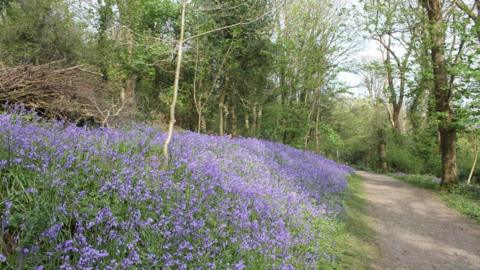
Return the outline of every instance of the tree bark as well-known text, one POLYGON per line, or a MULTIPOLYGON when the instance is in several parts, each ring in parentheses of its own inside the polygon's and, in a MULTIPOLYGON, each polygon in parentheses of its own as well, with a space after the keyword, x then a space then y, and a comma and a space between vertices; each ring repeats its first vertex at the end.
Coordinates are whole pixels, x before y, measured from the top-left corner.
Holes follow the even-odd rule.
POLYGON ((442 179, 441 183, 442 189, 446 190, 450 190, 454 185, 458 183, 458 177, 456 161, 456 128, 440 128, 440 145, 442 160, 442 179))
POLYGON ((450 190, 454 185, 458 183, 458 177, 456 161, 456 128, 454 124, 454 117, 451 103, 452 91, 449 87, 445 56, 445 41, 446 35, 445 24, 442 12, 442 5, 441 0, 422 0, 422 3, 427 12, 430 24, 430 32, 431 42, 430 46, 431 52, 431 57, 433 65, 434 84, 435 106, 437 112, 440 116, 439 123, 440 147, 442 159, 442 177, 441 186, 443 190, 450 190))

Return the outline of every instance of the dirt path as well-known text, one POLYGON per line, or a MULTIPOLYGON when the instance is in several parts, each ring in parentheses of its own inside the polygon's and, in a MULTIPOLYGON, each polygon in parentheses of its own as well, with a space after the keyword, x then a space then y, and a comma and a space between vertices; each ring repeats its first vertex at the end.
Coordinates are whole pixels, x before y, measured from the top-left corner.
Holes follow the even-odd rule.
POLYGON ((376 233, 376 239, 383 256, 380 262, 375 263, 371 268, 381 270, 391 269, 396 270, 404 269, 419 270, 423 269, 480 270, 480 226, 447 206, 431 192, 414 187, 390 177, 363 172, 357 173, 364 178, 364 189, 366 194, 368 215, 372 222, 373 229, 376 233))

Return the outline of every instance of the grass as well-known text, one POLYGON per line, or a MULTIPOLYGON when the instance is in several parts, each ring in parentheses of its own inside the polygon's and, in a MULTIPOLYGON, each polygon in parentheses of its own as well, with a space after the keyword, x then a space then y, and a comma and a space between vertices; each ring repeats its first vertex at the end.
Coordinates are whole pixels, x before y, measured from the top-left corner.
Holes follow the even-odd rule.
POLYGON ((346 193, 344 202, 345 210, 342 220, 344 225, 338 234, 338 265, 335 269, 356 269, 354 270, 370 269, 371 262, 380 256, 379 250, 374 241, 374 232, 371 228, 365 209, 366 205, 360 176, 355 175, 351 175, 348 180, 349 187, 346 193))
POLYGON ((440 191, 439 184, 433 180, 432 176, 414 175, 394 175, 391 176, 406 182, 418 187, 429 189, 435 192, 446 202, 448 206, 453 208, 465 215, 473 219, 480 224, 480 186, 474 185, 460 184, 450 192, 444 192, 440 191))

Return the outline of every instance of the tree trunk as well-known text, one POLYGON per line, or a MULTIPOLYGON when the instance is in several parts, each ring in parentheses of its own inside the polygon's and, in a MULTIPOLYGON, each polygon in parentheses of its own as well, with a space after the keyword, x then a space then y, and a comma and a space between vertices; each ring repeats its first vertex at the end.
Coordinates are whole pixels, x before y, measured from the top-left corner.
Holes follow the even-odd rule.
POLYGON ((219 132, 220 136, 223 136, 224 134, 224 114, 225 98, 226 92, 224 88, 225 87, 223 87, 220 94, 219 103, 219 132))
POLYGON ((304 150, 307 150, 308 148, 308 146, 310 138, 310 129, 308 129, 306 134, 304 138, 304 150))
POLYGON ((394 129, 400 133, 402 132, 401 119, 401 114, 402 104, 394 104, 393 109, 393 119, 394 129))
POLYGON ((474 141, 473 150, 474 156, 474 160, 472 166, 467 182, 467 184, 471 184, 471 180, 475 172, 478 160, 479 154, 478 144, 475 142, 474 141))
POLYGON ((320 117, 320 109, 318 106, 317 109, 315 121, 315 147, 316 153, 320 153, 320 117))
POLYGON ((132 31, 129 29, 127 30, 128 54, 128 62, 130 66, 130 71, 128 71, 125 88, 125 93, 126 103, 130 108, 135 109, 136 107, 136 101, 135 92, 137 76, 132 70, 133 60, 133 52, 134 42, 133 35, 132 31))
POLYGON ((383 129, 379 129, 378 132, 378 138, 379 140, 378 149, 379 163, 379 167, 383 172, 387 171, 388 167, 387 168, 386 153, 386 137, 385 130, 383 129))
MULTIPOLYGON (((393 108, 391 112, 389 112, 390 121, 393 129, 400 132, 399 128, 400 124, 399 125, 400 113, 402 105, 403 104, 399 104, 395 90, 394 78, 393 71, 391 64, 391 38, 389 35, 388 39, 388 43, 383 46, 386 46, 387 53, 384 63, 386 67, 387 84, 389 95, 389 101, 393 108)), ((387 107, 388 111, 389 109, 388 105, 387 107)))
POLYGON ((475 23, 476 33, 477 31, 477 36, 479 44, 480 44, 480 0, 476 0, 475 3, 476 3, 477 11, 477 15, 475 23))
POLYGON ((474 27, 475 27, 476 32, 478 40, 479 45, 480 43, 480 0, 478 0, 476 1, 477 9, 477 15, 474 27))
POLYGON ((202 111, 200 110, 196 112, 198 113, 197 125, 197 132, 200 133, 201 133, 202 122, 203 116, 202 111))
POLYGON ((178 51, 174 83, 173 92, 173 97, 172 102, 170 108, 170 117, 168 130, 166 139, 163 148, 164 163, 164 167, 168 166, 169 162, 169 150, 168 148, 173 136, 174 125, 176 120, 175 119, 175 112, 176 104, 178 96, 178 92, 180 77, 181 68, 183 52, 184 39, 185 19, 185 15, 186 11, 187 1, 183 1, 182 4, 181 22, 180 33, 180 37, 178 41, 178 51))
POLYGON ((441 115, 439 123, 440 145, 442 160, 442 177, 441 186, 443 190, 450 190, 458 181, 458 176, 456 162, 456 129, 454 125, 454 118, 451 103, 451 99, 452 93, 448 83, 448 79, 445 56, 445 23, 443 17, 441 0, 421 0, 427 12, 430 24, 430 35, 432 40, 431 49, 431 55, 433 66, 434 83, 435 105, 436 111, 441 115))
POLYGON ((201 131, 202 133, 206 133, 207 131, 207 127, 205 118, 202 114, 201 121, 201 131))
POLYGON ((257 103, 255 103, 252 109, 253 119, 252 128, 252 132, 251 130, 252 136, 256 137, 257 120, 257 103))
POLYGON ((223 122, 224 124, 223 129, 224 133, 229 134, 227 131, 228 131, 228 121, 229 117, 228 117, 230 113, 229 114, 228 103, 225 103, 223 107, 224 109, 224 113, 223 122))
POLYGON ((238 137, 238 120, 237 115, 235 109, 235 107, 232 107, 231 109, 232 121, 231 125, 232 129, 232 136, 236 137, 237 135, 238 137))
POLYGON ((442 189, 447 190, 451 189, 458 181, 457 167, 456 162, 456 129, 452 128, 440 128, 440 146, 442 158, 442 179, 441 183, 442 189))
POLYGON ((256 132, 257 132, 261 131, 262 121, 263 111, 261 106, 260 105, 258 110, 257 117, 257 123, 256 132))
POLYGON ((198 72, 199 58, 200 54, 199 51, 200 49, 198 44, 197 43, 196 52, 195 67, 194 71, 193 92, 193 99, 194 103, 197 113, 197 133, 201 133, 202 122, 203 114, 203 105, 200 100, 197 99, 197 78, 198 72))

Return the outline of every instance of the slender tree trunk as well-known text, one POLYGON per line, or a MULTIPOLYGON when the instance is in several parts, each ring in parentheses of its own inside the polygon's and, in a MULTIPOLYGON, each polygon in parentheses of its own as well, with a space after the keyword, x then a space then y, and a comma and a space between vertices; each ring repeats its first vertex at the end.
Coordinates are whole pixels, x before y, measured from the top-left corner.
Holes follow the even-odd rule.
POLYGON ((204 116, 202 114, 201 121, 201 133, 206 133, 207 131, 207 126, 206 121, 204 116))
POLYGON ((224 115, 223 119, 224 127, 223 126, 224 133, 229 134, 228 131, 229 130, 228 127, 228 122, 230 113, 229 110, 228 104, 227 102, 224 106, 224 115))
POLYGON ((224 114, 225 98, 226 92, 223 86, 222 88, 219 100, 219 132, 220 136, 223 136, 224 134, 224 114))
POLYGON ((231 109, 232 121, 231 125, 232 129, 232 136, 236 137, 237 135, 238 137, 238 118, 236 113, 235 108, 233 105, 231 109))
POLYGON ((256 132, 257 132, 261 131, 262 121, 263 111, 261 106, 260 105, 258 110, 257 117, 257 123, 256 132))
POLYGON ((386 154, 386 145, 387 143, 385 131, 383 128, 378 130, 378 136, 379 142, 378 146, 379 166, 380 169, 385 172, 389 168, 387 167, 386 154))
POLYGON ((393 110, 391 109, 389 104, 385 102, 384 105, 388 115, 388 119, 390 124, 392 128, 395 128, 395 123, 394 119, 393 110))
POLYGON ((251 130, 252 136, 256 137, 257 120, 257 103, 255 103, 252 109, 253 119, 252 128, 252 132, 251 130))
POLYGON ((427 12, 430 23, 430 34, 432 42, 431 47, 431 56, 433 64, 435 107, 441 118, 439 122, 440 146, 442 161, 442 177, 441 186, 443 190, 450 190, 458 181, 458 176, 456 162, 456 129, 454 125, 454 118, 451 103, 451 99, 452 93, 449 87, 445 56, 445 23, 443 17, 441 0, 421 0, 427 12))
POLYGON ((175 122, 175 111, 178 94, 179 85, 181 68, 182 62, 183 51, 184 39, 185 21, 185 17, 187 2, 188 1, 184 0, 182 4, 181 20, 180 35, 178 42, 178 51, 174 83, 173 92, 173 97, 172 102, 170 108, 170 117, 167 135, 167 137, 163 147, 164 163, 164 167, 168 166, 169 162, 169 145, 172 140, 175 122))
MULTIPOLYGON (((389 114, 391 124, 393 129, 398 130, 399 124, 401 105, 398 104, 395 89, 393 70, 391 64, 391 51, 390 53, 391 45, 391 36, 388 36, 388 41, 386 49, 387 49, 386 54, 387 54, 384 63, 386 67, 387 84, 389 95, 389 101, 392 106, 392 110, 389 114)), ((387 105, 387 110, 390 110, 388 106, 387 105)))
POLYGON ((126 102, 129 106, 130 107, 134 109, 136 108, 136 99, 135 90, 138 77, 137 75, 133 74, 129 74, 127 79, 126 82, 125 92, 126 102))
POLYGON ((475 23, 476 33, 477 31, 477 36, 479 44, 480 44, 480 0, 476 0, 475 3, 476 3, 477 11, 477 15, 475 23))
POLYGON ((402 132, 401 119, 401 113, 402 105, 400 104, 394 104, 393 109, 393 119, 394 129, 400 133, 402 132))
POLYGON ((320 153, 320 117, 320 109, 318 106, 316 111, 315 126, 315 147, 316 153, 320 153))
POLYGON ((203 113, 203 105, 199 99, 198 101, 197 94, 197 77, 198 73, 199 55, 200 57, 199 50, 199 46, 197 43, 196 51, 195 68, 194 72, 193 91, 193 98, 195 106, 197 113, 197 133, 201 133, 202 120, 203 116, 202 111, 203 113))
MULTIPOLYGON (((134 72, 130 70, 128 73, 126 81, 125 90, 126 104, 127 104, 132 108, 136 108, 136 103, 135 90, 136 86, 137 76, 134 72)), ((132 31, 128 28, 126 33, 127 37, 128 47, 128 62, 131 67, 133 64, 133 55, 134 39, 132 31)))
POLYGON ((474 159, 471 170, 469 174, 468 181, 467 179, 467 184, 471 184, 471 180, 475 172, 478 160, 479 154, 478 144, 475 142, 474 141, 473 147, 474 159))
POLYGON ((475 152, 474 162, 471 169, 467 182, 467 184, 471 185, 471 181, 475 172, 478 160, 479 152, 477 149, 475 152))
POLYGON ((202 121, 203 116, 201 111, 198 111, 197 127, 197 132, 200 133, 201 133, 202 121))
POLYGON ((308 146, 310 138, 310 127, 307 131, 307 132, 304 138, 304 150, 307 150, 308 148, 308 146))

